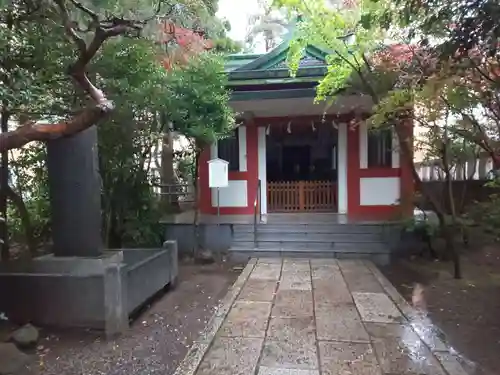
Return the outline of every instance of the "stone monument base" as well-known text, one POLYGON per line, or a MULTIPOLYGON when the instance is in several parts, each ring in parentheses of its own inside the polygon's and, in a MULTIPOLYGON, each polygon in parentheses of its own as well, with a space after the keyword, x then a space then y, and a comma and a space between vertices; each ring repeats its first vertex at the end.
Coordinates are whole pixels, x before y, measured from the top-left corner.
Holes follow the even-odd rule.
POLYGON ((178 262, 177 245, 175 241, 167 241, 161 249, 125 249, 105 251, 102 256, 96 258, 43 256, 30 261, 12 262, 0 265, 0 312, 4 312, 11 321, 21 324, 28 323, 45 326, 90 328, 105 330, 107 337, 122 333, 128 328, 130 315, 156 294, 170 284, 175 284, 178 274, 178 262))

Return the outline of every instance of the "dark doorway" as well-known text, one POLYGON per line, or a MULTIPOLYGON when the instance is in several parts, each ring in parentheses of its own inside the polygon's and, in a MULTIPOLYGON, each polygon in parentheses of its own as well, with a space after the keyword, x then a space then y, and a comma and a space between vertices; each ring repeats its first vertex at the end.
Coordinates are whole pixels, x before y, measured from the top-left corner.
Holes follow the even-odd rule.
POLYGON ((269 212, 304 211, 335 211, 337 206, 336 200, 337 188, 336 184, 337 174, 337 130, 329 123, 296 120, 282 124, 270 125, 266 131, 267 185, 267 194, 268 208, 269 212))
POLYGON ((330 124, 322 123, 316 123, 314 128, 307 123, 300 123, 295 126, 290 126, 289 130, 287 126, 274 125, 269 128, 266 140, 267 176, 267 181, 328 181, 335 182, 337 178, 336 153, 337 131, 330 124))
POLYGON ((302 146, 284 146, 282 151, 283 159, 283 179, 287 181, 291 181, 304 180, 308 179, 310 173, 311 157, 311 147, 307 145, 302 146))

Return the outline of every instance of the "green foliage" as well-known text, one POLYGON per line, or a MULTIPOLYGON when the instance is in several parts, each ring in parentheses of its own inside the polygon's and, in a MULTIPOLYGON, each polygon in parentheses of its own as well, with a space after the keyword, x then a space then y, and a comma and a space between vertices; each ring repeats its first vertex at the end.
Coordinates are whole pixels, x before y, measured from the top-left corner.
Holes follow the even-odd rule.
MULTIPOLYGON (((46 155, 46 150, 44 144, 36 143, 20 149, 15 158, 11 158, 10 167, 12 180, 11 185, 16 192, 22 197, 30 214, 34 231, 34 236, 38 239, 44 241, 49 240, 50 230, 50 213, 49 202, 48 179, 47 170, 45 165, 46 155)), ((10 235, 13 240, 21 242, 25 241, 24 232, 20 218, 17 211, 9 202, 8 211, 10 235)))
MULTIPOLYGON (((312 44, 330 51, 327 76, 319 83, 316 100, 333 99, 342 92, 368 93, 375 105, 369 122, 373 126, 392 126, 398 136, 403 158, 408 158, 412 153, 411 139, 403 139, 407 131, 401 131, 399 118, 403 115, 427 130, 426 141, 427 157, 439 156, 443 169, 449 172, 453 165, 481 149, 491 155, 496 169, 500 171, 500 149, 498 145, 500 122, 498 114, 500 79, 499 71, 500 3, 496 0, 481 0, 473 2, 462 0, 433 0, 359 1, 354 9, 346 9, 337 3, 334 7, 324 0, 275 0, 275 6, 284 6, 294 15, 302 15, 289 56, 290 70, 296 74, 305 46, 312 44), (355 36, 355 43, 345 43, 342 37, 350 34, 355 36), (380 48, 389 39, 394 48, 380 48)), ((454 262, 456 278, 460 278, 460 262, 453 240, 454 231, 463 231, 467 224, 457 216, 451 189, 448 190, 449 202, 442 202, 431 192, 423 191, 440 219, 440 233, 445 239, 447 250, 454 262), (453 216, 446 217, 444 207, 449 204, 453 216)), ((477 205, 485 213, 479 217, 488 226, 500 227, 499 201, 492 199, 488 207, 477 205)), ((437 226, 413 220, 407 224, 408 230, 435 235, 437 226)))
POLYGON ((482 189, 488 189, 491 193, 486 201, 475 202, 469 206, 467 211, 465 214, 463 219, 469 223, 469 226, 474 225, 478 226, 488 235, 492 235, 496 241, 500 240, 500 194, 498 193, 500 188, 500 181, 497 175, 493 179, 485 183, 482 189))
POLYGON ((223 60, 215 55, 207 53, 193 58, 187 66, 179 67, 172 70, 168 76, 168 84, 171 91, 168 116, 169 120, 173 122, 175 130, 187 137, 196 141, 197 147, 202 147, 211 143, 234 127, 234 114, 229 105, 229 92, 225 89, 226 77, 223 73, 223 60))
POLYGON ((380 99, 378 103, 374 108, 374 112, 370 118, 370 120, 373 126, 382 126, 386 121, 394 116, 394 113, 404 111, 408 108, 408 104, 412 102, 414 97, 413 90, 404 88, 402 89, 395 89, 388 91, 386 95, 380 99))
POLYGON ((405 0, 396 0, 394 9, 400 10, 395 15, 398 20, 410 30, 411 34, 421 38, 433 39, 437 41, 438 48, 443 57, 456 56, 457 52, 462 53, 466 51, 478 48, 491 56, 498 56, 499 50, 498 42, 500 38, 500 26, 498 22, 500 15, 500 3, 496 0, 478 0, 473 2, 464 0, 423 0, 419 1, 405 0))
POLYGON ((213 45, 212 51, 219 54, 228 54, 239 53, 243 50, 243 46, 241 42, 235 41, 227 37, 222 37, 218 38, 212 39, 213 45))
POLYGON ((420 236, 424 235, 430 238, 434 238, 438 236, 439 232, 439 223, 437 222, 431 221, 427 219, 423 220, 422 219, 418 219, 411 217, 413 218, 407 219, 402 221, 402 228, 404 232, 417 234, 420 236))
POLYGON ((369 55, 377 51, 380 47, 384 38, 384 33, 381 27, 375 27, 372 18, 378 17, 377 11, 384 5, 384 1, 363 0, 356 8, 340 8, 329 6, 327 1, 319 0, 308 0, 304 1, 288 0, 274 0, 275 6, 286 8, 291 16, 299 14, 302 16, 296 25, 294 38, 291 43, 288 61, 292 75, 296 74, 299 66, 299 62, 307 45, 313 45, 330 52, 327 58, 328 68, 326 76, 320 80, 317 90, 316 101, 329 100, 333 101, 336 96, 347 89, 367 93, 375 98, 379 91, 385 92, 388 86, 387 81, 391 81, 391 75, 386 72, 380 72, 372 69, 367 59, 369 55))
MULTIPOLYGON (((153 152, 162 136, 168 121, 174 122, 176 130, 203 145, 211 142, 234 126, 233 112, 229 108, 221 57, 208 53, 191 59, 187 66, 167 71, 162 64, 164 53, 155 42, 159 25, 152 21, 139 38, 118 37, 107 41, 89 67, 89 78, 116 104, 116 109, 99 128, 99 162, 102 180, 103 229, 106 245, 112 247, 158 245, 162 234, 158 223, 160 214, 157 195, 151 189, 151 183, 157 183, 153 169, 157 156, 153 152)), ((0 2, 0 38, 0 71, 2 79, 0 86, 0 97, 12 115, 12 119, 24 121, 28 118, 44 121, 68 117, 85 104, 86 98, 75 92, 67 73, 68 66, 74 61, 76 54, 74 46, 63 33, 62 23, 54 1, 50 0, 32 4, 28 1, 4 2, 0 2)), ((36 236, 45 241, 50 235, 50 215, 44 145, 34 144, 19 150, 11 164, 10 172, 13 187, 24 199, 33 222, 36 236)), ((203 30, 208 37, 214 38, 217 51, 235 51, 240 47, 226 38, 226 26, 215 18, 216 2, 212 0, 185 0, 180 2, 163 2, 160 15, 169 13, 168 19, 181 26, 203 30)), ((155 13, 156 3, 119 0, 108 2, 87 0, 82 3, 100 17, 114 16, 144 19, 155 13)), ((9 220, 11 235, 17 240, 23 238, 17 211, 9 207, 9 220)), ((91 24, 91 17, 68 3, 72 17, 82 30, 91 24)), ((87 38, 86 32, 82 32, 83 39, 87 38)))
POLYGON ((18 1, 1 8, 0 13, 0 22, 4 27, 0 27, 0 64, 2 71, 0 90, 0 96, 9 110, 15 115, 21 112, 25 115, 39 114, 46 111, 53 114, 61 113, 60 109, 65 97, 71 96, 72 89, 64 68, 74 57, 74 52, 62 32, 61 28, 55 28, 50 19, 44 19, 42 10, 33 10, 26 2, 18 1), (29 18, 29 13, 36 21, 29 18))
POLYGON ((473 222, 481 227, 486 233, 494 236, 496 240, 500 240, 500 194, 491 194, 488 201, 482 202, 477 202, 470 207, 467 213, 467 217, 473 222))
POLYGON ((228 104, 229 97, 224 85, 225 76, 221 74, 223 61, 218 57, 207 53, 190 59, 187 65, 166 71, 158 59, 159 52, 151 42, 130 40, 111 42, 95 65, 103 80, 103 86, 117 105, 117 109, 100 129, 100 165, 103 182, 103 199, 105 232, 110 246, 139 245, 157 244, 160 238, 158 224, 161 213, 157 200, 150 186, 156 182, 151 169, 154 164, 153 147, 160 142, 165 129, 162 113, 173 123, 176 131, 202 145, 210 144, 234 125, 233 114, 228 104))
POLYGON ((178 171, 180 181, 185 182, 193 181, 196 175, 195 170, 196 167, 194 157, 191 153, 183 153, 183 155, 178 157, 177 164, 177 173, 178 171))
POLYGON ((150 172, 153 147, 160 140, 162 129, 157 114, 165 110, 165 95, 169 94, 165 85, 167 73, 158 60, 159 52, 154 45, 146 40, 129 40, 111 40, 94 65, 94 69, 100 73, 103 88, 118 107, 99 129, 99 161, 102 180, 103 231, 107 245, 111 247, 158 245, 160 239, 158 224, 160 214, 157 207, 156 198, 150 185, 154 182, 150 172))

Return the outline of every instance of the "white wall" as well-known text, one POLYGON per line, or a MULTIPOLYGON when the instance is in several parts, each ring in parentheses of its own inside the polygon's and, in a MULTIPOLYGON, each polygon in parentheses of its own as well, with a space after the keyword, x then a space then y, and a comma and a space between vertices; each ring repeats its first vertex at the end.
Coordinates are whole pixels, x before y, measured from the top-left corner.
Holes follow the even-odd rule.
MULTIPOLYGON (((220 188, 219 196, 220 200, 220 207, 247 207, 248 205, 247 192, 248 188, 246 180, 229 180, 228 187, 220 188)), ((217 189, 212 189, 212 207, 217 207, 217 189)))
MULTIPOLYGON (((400 197, 400 177, 367 177, 365 178, 360 178, 360 206, 396 205, 400 197)), ((359 130, 359 143, 360 169, 368 169, 368 127, 366 123, 361 123, 359 130)), ((400 157, 397 137, 393 132, 392 143, 392 168, 400 168, 400 157)))
POLYGON ((360 206, 368 206, 389 205, 398 204, 400 197, 400 177, 368 177, 360 179, 360 206))

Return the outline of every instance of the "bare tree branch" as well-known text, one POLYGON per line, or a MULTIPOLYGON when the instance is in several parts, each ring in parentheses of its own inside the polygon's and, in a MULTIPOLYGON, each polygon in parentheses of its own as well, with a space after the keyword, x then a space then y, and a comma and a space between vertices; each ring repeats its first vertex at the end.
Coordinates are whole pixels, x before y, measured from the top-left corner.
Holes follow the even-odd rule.
POLYGON ((96 25, 99 24, 99 18, 97 14, 84 5, 78 1, 74 0, 70 0, 73 5, 88 15, 93 21, 96 25))
POLYGON ((62 19, 64 28, 66 33, 75 44, 80 52, 80 53, 84 53, 86 49, 86 45, 84 40, 77 33, 74 28, 74 24, 71 20, 67 9, 65 5, 65 0, 54 0, 59 10, 59 13, 62 19))
POLYGON ((0 134, 0 152, 11 149, 19 148, 32 141, 46 141, 78 133, 92 126, 111 112, 114 108, 112 102, 109 101, 92 107, 83 109, 80 114, 66 121, 53 124, 38 124, 34 121, 26 123, 15 130, 0 134))

